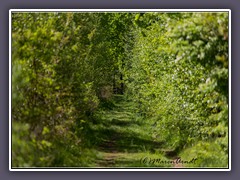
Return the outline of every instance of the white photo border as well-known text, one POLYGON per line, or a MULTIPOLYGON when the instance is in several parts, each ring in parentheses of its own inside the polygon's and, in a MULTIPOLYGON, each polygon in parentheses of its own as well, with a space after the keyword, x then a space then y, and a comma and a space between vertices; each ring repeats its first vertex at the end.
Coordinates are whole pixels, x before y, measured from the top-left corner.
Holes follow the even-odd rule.
POLYGON ((231 9, 10 9, 9 12, 9 171, 231 171, 231 9), (12 21, 11 17, 13 12, 72 12, 127 12, 185 12, 228 12, 229 22, 229 38, 228 42, 229 50, 228 48, 229 53, 228 80, 228 90, 229 94, 228 111, 229 118, 228 125, 228 147, 229 151, 228 156, 228 168, 151 168, 140 168, 142 167, 134 168, 101 168, 93 167, 95 168, 83 167, 74 168, 72 167, 42 167, 16 168, 12 168, 12 131, 11 110, 12 80, 12 53, 11 48, 12 30, 11 32, 12 26, 12 21))

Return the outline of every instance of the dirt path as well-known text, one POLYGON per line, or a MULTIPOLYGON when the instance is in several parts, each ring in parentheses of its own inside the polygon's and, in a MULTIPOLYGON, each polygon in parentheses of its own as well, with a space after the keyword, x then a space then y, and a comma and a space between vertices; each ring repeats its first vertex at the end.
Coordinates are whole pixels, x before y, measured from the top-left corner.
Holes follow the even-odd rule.
POLYGON ((181 162, 177 162, 178 160, 178 158, 175 158, 174 161, 175 163, 173 167, 176 168, 184 168, 183 164, 181 162))
POLYGON ((99 148, 102 152, 102 159, 97 160, 97 167, 114 167, 116 162, 115 163, 115 159, 119 158, 122 154, 123 153, 118 153, 118 151, 116 145, 117 138, 115 137, 111 137, 111 138, 107 140, 103 140, 103 141, 99 148))
MULTIPOLYGON (((124 100, 120 95, 115 102, 114 106, 99 113, 99 120, 92 125, 93 136, 96 137, 96 148, 99 153, 98 157, 95 162, 96 167, 100 168, 123 167, 168 167, 171 165, 163 164, 158 164, 144 163, 140 161, 147 156, 148 160, 153 159, 163 158, 163 160, 168 159, 164 155, 155 153, 155 149, 160 149, 162 145, 162 141, 156 141, 149 132, 151 130, 151 126, 146 126, 146 124, 141 124, 145 121, 136 121, 136 107, 129 101, 124 100)), ((177 167, 181 167, 181 164, 176 164, 177 167)))
POLYGON ((116 166, 116 162, 118 158, 119 159, 124 156, 126 156, 122 153, 114 152, 105 152, 103 153, 103 157, 102 159, 97 161, 97 167, 103 167, 101 168, 110 167, 114 167, 116 166))

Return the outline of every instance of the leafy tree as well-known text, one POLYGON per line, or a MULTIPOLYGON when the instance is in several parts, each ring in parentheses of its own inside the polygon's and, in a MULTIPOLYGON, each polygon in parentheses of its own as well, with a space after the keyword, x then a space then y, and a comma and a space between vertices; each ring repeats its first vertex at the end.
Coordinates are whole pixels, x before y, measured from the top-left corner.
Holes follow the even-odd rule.
POLYGON ((138 107, 136 118, 140 116, 143 121, 151 126, 151 133, 154 140, 161 140, 165 142, 164 147, 177 153, 182 152, 194 152, 199 144, 209 147, 209 151, 201 161, 205 166, 214 149, 218 149, 224 156, 217 164, 210 162, 208 166, 226 165, 228 150, 228 30, 228 13, 223 12, 205 13, 162 13, 156 12, 134 13, 67 13, 56 12, 52 13, 12 13, 12 88, 13 166, 19 167, 26 166, 91 166, 91 159, 86 159, 86 154, 91 154, 90 157, 94 157, 93 152, 89 150, 93 147, 90 125, 95 122, 98 117, 95 113, 112 101, 114 94, 123 94, 135 103, 138 107), (28 152, 29 156, 23 159, 24 152, 28 152))

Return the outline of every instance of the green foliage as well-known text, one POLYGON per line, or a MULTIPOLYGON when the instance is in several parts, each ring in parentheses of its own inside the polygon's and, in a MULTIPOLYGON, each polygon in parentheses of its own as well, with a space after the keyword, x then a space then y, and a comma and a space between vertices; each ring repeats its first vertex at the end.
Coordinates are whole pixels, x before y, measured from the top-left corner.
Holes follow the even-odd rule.
MULTIPOLYGON (((102 111, 110 111, 119 106, 115 102, 119 101, 117 94, 124 94, 124 101, 131 101, 134 112, 131 122, 142 124, 152 140, 166 142, 161 146, 177 153, 186 147, 190 147, 198 141, 203 147, 208 146, 206 157, 201 160, 200 166, 216 166, 207 160, 216 148, 221 152, 214 157, 214 159, 221 155, 226 158, 228 151, 228 58, 228 14, 223 12, 205 13, 159 13, 155 12, 139 13, 56 13, 12 13, 12 93, 13 165, 17 167, 36 166, 89 166, 93 164, 92 159, 97 158, 93 155, 94 139, 93 134, 98 133, 98 137, 104 136, 105 131, 95 132, 91 129, 93 124, 100 120, 107 124, 106 114, 98 115, 102 111), (24 157, 24 152, 28 153, 29 157, 24 157)), ((141 127, 131 126, 137 131, 145 131, 141 127)), ((224 165, 226 159, 222 159, 217 165, 224 165)), ((120 122, 118 117, 110 123, 120 122)), ((204 151, 201 151, 199 156, 204 156, 204 151)), ((195 145, 189 152, 194 151, 195 145)))
POLYGON ((219 142, 200 142, 190 148, 188 148, 181 153, 180 155, 182 159, 189 159, 196 158, 198 159, 194 162, 196 163, 188 164, 188 167, 207 167, 224 168, 228 167, 228 155, 226 154, 218 143, 219 142))
POLYGON ((18 123, 14 123, 14 124, 12 127, 12 149, 14 150, 12 153, 12 166, 15 167, 29 167, 33 166, 34 158, 33 153, 34 155, 34 148, 32 144, 30 139, 28 138, 29 126, 28 124, 23 125, 18 123), (25 155, 28 154, 28 156, 25 155))
POLYGON ((165 147, 178 151, 198 140, 204 140, 217 139, 220 137, 227 137, 228 125, 228 13, 172 13, 147 14, 141 15, 137 14, 134 21, 141 21, 145 26, 137 24, 133 54, 129 59, 131 66, 126 70, 127 78, 127 85, 137 103, 139 104, 140 111, 153 126, 153 135, 166 141, 165 147), (150 23, 150 19, 159 19, 150 23))

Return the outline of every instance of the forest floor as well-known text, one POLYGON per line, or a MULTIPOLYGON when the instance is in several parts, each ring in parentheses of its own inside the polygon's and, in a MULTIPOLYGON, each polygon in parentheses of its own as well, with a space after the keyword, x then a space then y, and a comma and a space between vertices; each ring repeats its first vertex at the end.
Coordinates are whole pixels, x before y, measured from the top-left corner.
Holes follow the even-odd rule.
POLYGON ((97 113, 98 120, 91 124, 91 128, 92 136, 96 138, 92 141, 94 141, 98 156, 95 162, 95 166, 101 168, 122 167, 183 167, 179 165, 168 163, 162 161, 170 161, 175 159, 175 157, 167 157, 158 151, 161 150, 163 142, 157 140, 152 137, 151 129, 150 125, 143 122, 140 115, 137 115, 136 109, 137 109, 134 105, 134 103, 127 99, 123 96, 117 95, 115 98, 114 103, 108 108, 97 113))

